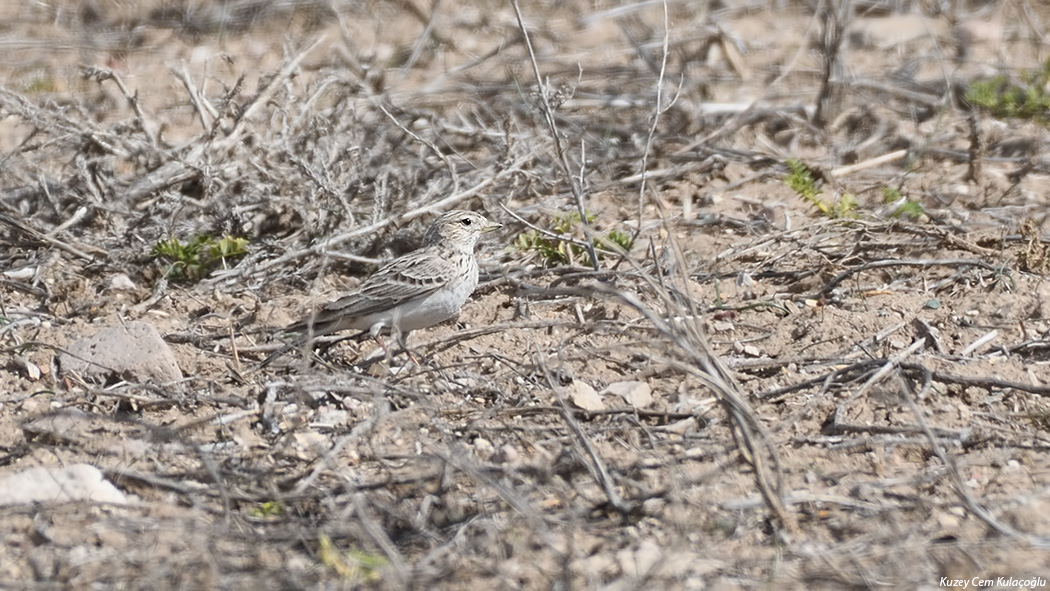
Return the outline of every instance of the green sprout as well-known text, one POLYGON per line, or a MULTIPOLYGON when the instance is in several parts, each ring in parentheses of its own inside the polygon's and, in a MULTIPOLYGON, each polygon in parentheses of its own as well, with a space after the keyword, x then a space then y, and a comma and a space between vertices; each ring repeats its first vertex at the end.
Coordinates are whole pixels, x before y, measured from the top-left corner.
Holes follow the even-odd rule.
POLYGON ((320 534, 317 559, 323 565, 333 570, 344 579, 362 582, 376 582, 380 580, 380 569, 388 564, 387 559, 383 556, 352 549, 341 552, 327 535, 320 534))
MULTIPOLYGON (((547 267, 571 264, 588 256, 586 247, 579 243, 583 241, 582 218, 578 212, 570 212, 553 216, 549 222, 550 234, 534 230, 529 230, 518 235, 513 246, 518 250, 538 253, 547 267)), ((602 235, 595 235, 594 242, 600 260, 604 259, 606 253, 629 252, 633 242, 631 234, 613 229, 602 235)), ((588 214, 587 221, 592 223, 594 216, 588 214)))
POLYGON ((921 204, 905 197, 898 188, 888 187, 883 187, 884 202, 888 205, 897 204, 896 208, 890 213, 891 217, 900 218, 906 218, 914 221, 926 214, 925 210, 921 204))
POLYGON ((257 504, 248 511, 248 514, 252 517, 260 519, 264 519, 281 516, 285 513, 283 505, 278 501, 268 501, 257 504))
POLYGON ((174 237, 156 242, 151 252, 151 258, 164 260, 167 264, 164 275, 176 281, 193 282, 200 280, 219 264, 226 265, 229 259, 237 258, 247 254, 248 239, 226 236, 217 240, 210 236, 198 235, 185 244, 174 237))
POLYGON ((32 94, 57 92, 59 88, 59 84, 55 79, 48 76, 41 75, 31 79, 28 83, 24 85, 23 91, 27 94, 32 94))
POLYGON ((617 252, 621 250, 625 252, 629 251, 633 243, 633 239, 630 233, 625 232, 613 229, 606 233, 604 237, 600 236, 596 238, 596 246, 613 252, 617 252))
POLYGON ((1018 83, 1013 83, 1006 75, 1001 75, 975 80, 965 92, 965 99, 973 105, 988 112, 994 117, 1006 119, 1011 118, 1033 120, 1045 126, 1050 120, 1050 94, 1047 90, 1047 85, 1050 81, 1050 58, 1037 70, 1022 72, 1018 83))
POLYGON ((845 192, 836 203, 830 203, 820 198, 823 191, 818 184, 816 176, 811 169, 799 160, 791 159, 786 162, 791 172, 784 179, 785 184, 795 191, 802 199, 815 207, 826 217, 834 219, 857 217, 856 211, 858 207, 858 203, 853 195, 845 192))

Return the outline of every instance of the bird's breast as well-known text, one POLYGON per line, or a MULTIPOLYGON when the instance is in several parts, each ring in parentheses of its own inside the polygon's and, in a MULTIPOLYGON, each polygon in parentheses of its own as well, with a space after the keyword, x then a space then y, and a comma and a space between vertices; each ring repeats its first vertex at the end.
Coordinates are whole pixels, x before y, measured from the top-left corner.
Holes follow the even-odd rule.
POLYGON ((404 304, 399 311, 399 318, 395 321, 401 330, 408 331, 425 328, 444 321, 456 315, 474 291, 478 282, 478 267, 471 259, 461 270, 461 274, 458 279, 447 283, 444 287, 417 301, 404 304))

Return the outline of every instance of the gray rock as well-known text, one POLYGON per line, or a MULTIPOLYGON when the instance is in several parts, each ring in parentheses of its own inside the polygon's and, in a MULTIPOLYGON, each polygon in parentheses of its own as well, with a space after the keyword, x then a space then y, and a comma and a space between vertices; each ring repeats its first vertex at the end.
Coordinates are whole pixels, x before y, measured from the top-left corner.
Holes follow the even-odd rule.
POLYGON ((128 502, 124 494, 111 483, 103 478, 103 474, 93 466, 85 464, 76 464, 66 467, 35 467, 15 473, 0 476, 0 505, 26 504, 40 502, 69 502, 83 500, 104 503, 123 504, 128 502))
POLYGON ((114 375, 129 381, 167 383, 183 378, 173 352, 154 327, 148 323, 137 321, 120 326, 104 329, 92 336, 74 341, 58 359, 64 373, 75 373, 89 381, 104 381, 114 375))

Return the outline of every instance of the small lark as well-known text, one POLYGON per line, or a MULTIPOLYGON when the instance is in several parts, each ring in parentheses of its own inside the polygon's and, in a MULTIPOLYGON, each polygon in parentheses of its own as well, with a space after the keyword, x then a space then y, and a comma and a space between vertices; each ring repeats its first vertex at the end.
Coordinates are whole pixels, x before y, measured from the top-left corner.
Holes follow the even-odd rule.
POLYGON ((473 251, 481 234, 502 227, 473 212, 458 210, 441 215, 427 230, 420 248, 392 261, 379 269, 354 291, 328 304, 310 316, 288 327, 288 332, 297 332, 317 337, 349 329, 366 330, 387 351, 381 336, 384 332, 392 333, 406 352, 405 341, 409 332, 435 325, 456 315, 476 288, 478 281, 478 266, 473 251))

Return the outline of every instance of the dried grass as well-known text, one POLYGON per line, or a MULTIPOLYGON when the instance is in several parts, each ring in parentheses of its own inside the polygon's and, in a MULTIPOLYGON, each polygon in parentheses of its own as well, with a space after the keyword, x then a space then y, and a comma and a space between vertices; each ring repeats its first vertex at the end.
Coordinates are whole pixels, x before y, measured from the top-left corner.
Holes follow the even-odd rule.
MULTIPOLYGON (((4 465, 88 459, 144 503, 132 508, 14 508, 0 522, 13 541, 4 552, 8 581, 35 579, 45 585, 146 588, 548 588, 855 587, 931 585, 970 556, 980 574, 1031 575, 1045 571, 1046 523, 1019 518, 1016 509, 1046 503, 1048 330, 1043 278, 1015 268, 1022 251, 1038 254, 1041 217, 1046 197, 1032 191, 1048 172, 1044 129, 1011 122, 1029 142, 1017 157, 995 126, 951 105, 951 84, 910 76, 848 79, 838 70, 851 3, 824 2, 817 14, 793 3, 761 3, 769 14, 826 29, 818 60, 810 60, 809 31, 771 60, 760 40, 738 40, 726 24, 750 15, 748 4, 713 11, 680 3, 641 3, 602 10, 580 5, 478 7, 451 5, 235 2, 198 8, 157 6, 125 19, 197 43, 241 43, 250 32, 284 32, 280 64, 257 68, 158 59, 160 84, 138 86, 121 68, 86 67, 79 91, 46 93, 0 88, 0 115, 16 129, 0 157, 0 235, 8 274, 1 286, 10 391, 0 412, 4 465), (407 249, 432 212, 466 206, 511 223, 505 241, 530 224, 542 231, 550 211, 596 212, 595 226, 632 223, 637 247, 599 261, 591 227, 574 239, 588 249, 590 268, 523 268, 524 253, 483 246, 486 274, 472 326, 419 337, 430 363, 393 371, 340 344, 312 366, 305 358, 258 370, 266 330, 289 304, 342 287, 338 280, 407 249), (92 319, 128 316, 158 321, 197 373, 178 385, 79 384, 49 375, 46 388, 28 376, 71 333, 87 331, 92 319), (250 236, 251 254, 193 286, 171 286, 146 254, 157 239, 197 234, 250 236), (801 157, 823 176, 826 192, 855 192, 867 205, 862 220, 816 218, 779 183, 786 157, 801 157), (564 392, 576 379, 602 384, 627 379, 653 383, 660 402, 638 409, 616 400, 599 412, 574 408, 564 392), (923 202, 926 217, 908 222, 881 211, 880 190, 890 185, 923 202), (369 12, 422 28, 413 38, 361 42, 369 12), (112 296, 105 282, 121 272, 143 287, 125 300, 112 296), (617 34, 586 53, 574 38, 597 27, 617 34), (714 101, 741 88, 760 91, 756 100, 714 101), (933 300, 953 312, 930 320, 923 305, 933 300), (967 324, 971 308, 988 324, 967 324)), ((1024 32, 1035 8, 1022 1, 1001 16, 1024 32)), ((90 23, 82 10, 75 25, 117 31, 112 15, 90 23)), ((942 67, 951 58, 933 53, 924 59, 942 67)), ((3 66, 16 72, 22 52, 3 66)))

